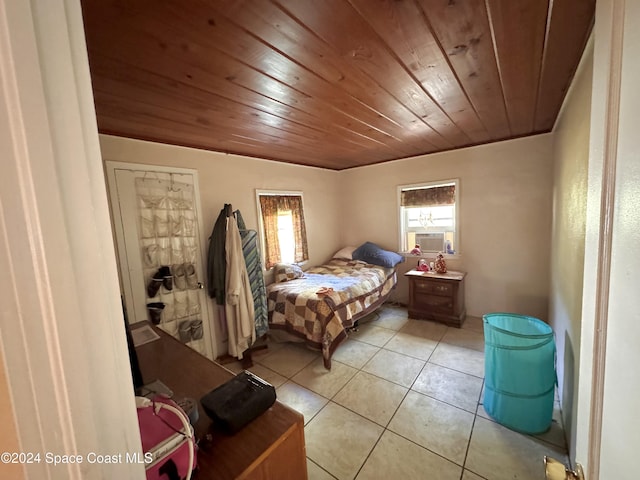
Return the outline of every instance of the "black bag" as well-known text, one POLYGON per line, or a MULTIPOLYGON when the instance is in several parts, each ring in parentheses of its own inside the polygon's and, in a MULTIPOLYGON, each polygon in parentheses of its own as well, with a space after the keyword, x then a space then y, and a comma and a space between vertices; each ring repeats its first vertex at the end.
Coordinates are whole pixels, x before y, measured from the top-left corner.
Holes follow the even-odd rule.
POLYGON ((247 371, 244 371, 232 379, 216 388, 201 398, 201 405, 208 416, 213 420, 215 424, 228 433, 234 433, 238 431, 267 410, 273 405, 276 399, 276 393, 274 387, 260 378, 247 371))

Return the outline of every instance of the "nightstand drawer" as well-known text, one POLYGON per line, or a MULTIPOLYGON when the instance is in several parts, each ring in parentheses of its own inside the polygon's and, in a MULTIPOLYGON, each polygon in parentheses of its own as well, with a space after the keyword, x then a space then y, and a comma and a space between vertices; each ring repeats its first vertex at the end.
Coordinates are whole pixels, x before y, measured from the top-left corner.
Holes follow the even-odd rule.
POLYGON ((416 294, 423 294, 421 293, 449 296, 451 296, 453 292, 453 285, 448 282, 441 282, 433 280, 425 281, 421 279, 414 279, 415 284, 416 294))
POLYGON ((417 308, 425 308, 435 312, 449 314, 453 313, 454 307, 454 302, 452 297, 416 293, 414 299, 415 301, 414 306, 417 308))

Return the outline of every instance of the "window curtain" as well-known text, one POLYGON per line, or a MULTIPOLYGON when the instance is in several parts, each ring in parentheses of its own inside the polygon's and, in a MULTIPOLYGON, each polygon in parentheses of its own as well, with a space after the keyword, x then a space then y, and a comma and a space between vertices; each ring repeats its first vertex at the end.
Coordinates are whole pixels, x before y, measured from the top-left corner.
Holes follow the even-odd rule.
POLYGON ((440 205, 455 205, 455 185, 431 187, 407 190, 402 190, 401 195, 401 206, 406 207, 430 207, 440 205))
POLYGON ((283 196, 278 198, 283 200, 284 209, 292 212, 293 225, 295 245, 295 261, 300 262, 308 260, 308 248, 306 234, 306 228, 301 196, 283 196))
POLYGON ((280 247, 278 237, 278 197, 269 195, 260 195, 260 202, 264 228, 265 250, 265 267, 269 269, 280 260, 280 247))
POLYGON ((302 204, 302 197, 295 195, 260 195, 260 202, 264 226, 265 248, 265 265, 267 269, 272 267, 280 261, 280 247, 278 237, 278 213, 291 212, 293 224, 295 249, 294 259, 297 263, 308 259, 308 248, 306 234, 306 229, 302 204))

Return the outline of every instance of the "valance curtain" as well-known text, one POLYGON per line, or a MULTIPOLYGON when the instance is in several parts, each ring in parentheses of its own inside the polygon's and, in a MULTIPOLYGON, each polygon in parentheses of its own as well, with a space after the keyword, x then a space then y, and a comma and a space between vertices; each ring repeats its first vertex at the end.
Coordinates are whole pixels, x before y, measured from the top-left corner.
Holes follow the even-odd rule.
POLYGON ((424 188, 405 190, 401 190, 401 206, 406 207, 430 207, 440 205, 455 205, 455 185, 450 185, 448 186, 428 187, 424 188))
POLYGON ((265 264, 266 268, 270 268, 280 261, 280 247, 278 237, 278 215, 287 212, 291 212, 293 225, 295 249, 294 258, 294 262, 300 262, 308 259, 308 251, 305 222, 302 204, 302 197, 297 195, 260 195, 260 202, 263 220, 265 239, 265 264))

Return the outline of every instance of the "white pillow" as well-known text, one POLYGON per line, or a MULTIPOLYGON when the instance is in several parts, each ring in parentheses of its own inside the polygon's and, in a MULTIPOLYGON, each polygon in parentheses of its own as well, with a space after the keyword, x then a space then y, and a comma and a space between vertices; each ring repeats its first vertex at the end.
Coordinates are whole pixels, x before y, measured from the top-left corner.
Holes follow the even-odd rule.
POLYGON ((356 248, 357 247, 353 247, 349 246, 343 248, 334 254, 333 258, 351 260, 353 259, 352 255, 356 248))

